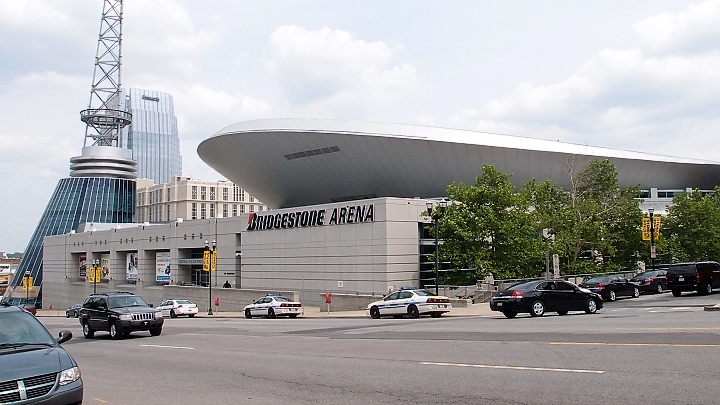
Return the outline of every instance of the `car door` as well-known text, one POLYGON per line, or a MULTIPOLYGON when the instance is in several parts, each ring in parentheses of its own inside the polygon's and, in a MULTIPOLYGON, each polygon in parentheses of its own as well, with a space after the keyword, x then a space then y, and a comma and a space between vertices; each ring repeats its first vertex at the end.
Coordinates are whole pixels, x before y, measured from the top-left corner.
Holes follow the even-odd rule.
POLYGON ((634 294, 634 290, 636 286, 634 283, 629 282, 625 277, 621 276, 615 276, 617 279, 618 286, 621 292, 621 293, 617 295, 627 296, 631 296, 634 294))
POLYGON ((720 264, 716 263, 712 263, 711 266, 711 276, 712 288, 716 288, 720 287, 720 264))
POLYGON ((548 312, 560 310, 563 309, 557 309, 563 307, 559 303, 560 297, 556 289, 555 283, 551 281, 546 281, 548 282, 543 282, 537 285, 535 289, 538 293, 538 297, 543 301, 545 307, 545 311, 548 312))
POLYGON ((396 302, 399 296, 399 292, 396 292, 389 295, 383 300, 383 304, 378 308, 381 315, 388 315, 397 314, 396 302))
POLYGON ((394 312, 396 314, 403 314, 407 313, 407 309, 413 300, 413 293, 410 291, 401 291, 398 296, 397 306, 394 312))
POLYGON ((108 304, 106 298, 100 298, 97 303, 97 311, 95 311, 94 325, 92 329, 101 330, 108 330, 109 323, 108 316, 108 304))
POLYGON ((170 310, 172 307, 172 301, 163 301, 157 309, 159 309, 164 317, 169 317, 170 315, 170 310))
POLYGON ((572 284, 564 281, 557 281, 555 282, 558 293, 561 297, 561 301, 563 306, 563 310, 570 311, 584 310, 584 294, 572 284))
POLYGON ((253 315, 262 316, 267 316, 271 300, 269 297, 265 297, 258 300, 253 315))

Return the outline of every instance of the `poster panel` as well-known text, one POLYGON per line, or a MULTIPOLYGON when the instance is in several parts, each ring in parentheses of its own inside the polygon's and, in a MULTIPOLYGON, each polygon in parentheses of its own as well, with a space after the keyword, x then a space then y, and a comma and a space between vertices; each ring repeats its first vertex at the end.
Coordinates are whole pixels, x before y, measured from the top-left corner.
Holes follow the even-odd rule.
POLYGON ((156 282, 170 282, 170 252, 156 252, 156 282))
POLYGON ((78 255, 79 259, 79 277, 82 278, 86 278, 87 276, 87 255, 84 253, 78 255))
POLYGON ((126 253, 126 280, 131 281, 138 281, 138 253, 126 253))
POLYGON ((101 274, 99 279, 98 282, 109 278, 110 268, 110 255, 108 254, 101 254, 100 256, 101 270, 101 274))

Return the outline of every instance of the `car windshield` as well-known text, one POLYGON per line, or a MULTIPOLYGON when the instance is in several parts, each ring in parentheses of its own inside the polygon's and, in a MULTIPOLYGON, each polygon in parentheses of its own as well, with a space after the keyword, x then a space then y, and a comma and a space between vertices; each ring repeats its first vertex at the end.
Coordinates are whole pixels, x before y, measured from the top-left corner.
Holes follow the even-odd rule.
POLYGON ((644 278, 653 277, 655 276, 655 272, 654 271, 651 271, 647 272, 641 273, 633 277, 634 278, 644 278))
POLYGON ((194 303, 188 300, 176 300, 176 303, 181 304, 185 304, 190 305, 194 303))
POLYGON ((34 318, 34 316, 26 312, 17 311, 0 313, 0 349, 4 346, 20 344, 31 344, 54 345, 55 341, 50 334, 41 323, 34 318))
POLYGON ((434 295, 436 294, 432 293, 422 290, 414 290, 414 293, 419 296, 436 296, 434 295))
POLYGON ((275 296, 274 299, 275 301, 282 302, 291 302, 291 300, 287 298, 280 296, 275 296))
POLYGON ((527 282, 516 284, 508 288, 508 290, 524 290, 528 289, 533 288, 537 281, 529 281, 531 282, 527 282))
POLYGON ((109 308, 116 308, 138 306, 147 306, 147 303, 139 297, 135 296, 126 296, 124 297, 113 297, 108 299, 108 304, 109 308))
POLYGON ((593 284, 602 283, 608 283, 609 281, 609 277, 593 277, 595 278, 591 278, 585 281, 584 284, 595 283, 593 284))

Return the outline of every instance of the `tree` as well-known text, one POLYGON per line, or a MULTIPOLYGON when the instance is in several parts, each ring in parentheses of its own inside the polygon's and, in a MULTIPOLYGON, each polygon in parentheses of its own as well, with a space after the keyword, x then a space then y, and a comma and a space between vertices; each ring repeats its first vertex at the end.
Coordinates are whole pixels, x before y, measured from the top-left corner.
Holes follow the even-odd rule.
POLYGON ((452 202, 440 223, 440 231, 444 241, 441 253, 443 260, 450 260, 459 268, 477 268, 477 276, 483 276, 491 272, 495 277, 501 278, 538 276, 542 270, 542 245, 534 226, 528 202, 509 180, 510 176, 499 172, 491 165, 482 165, 482 175, 477 177, 475 185, 453 184, 448 187, 447 194, 452 202))
POLYGON ((720 260, 720 212, 720 187, 716 186, 713 193, 703 194, 699 189, 677 195, 673 199, 673 205, 669 207, 664 226, 667 231, 667 237, 658 244, 658 248, 669 255, 672 261, 711 260, 720 260))

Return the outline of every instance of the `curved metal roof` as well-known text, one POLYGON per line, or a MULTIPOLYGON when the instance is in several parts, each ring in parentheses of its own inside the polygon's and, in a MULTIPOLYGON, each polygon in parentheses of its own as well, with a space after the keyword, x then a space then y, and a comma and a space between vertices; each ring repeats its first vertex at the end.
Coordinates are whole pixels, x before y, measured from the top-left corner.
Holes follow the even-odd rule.
POLYGON ((317 119, 266 119, 241 122, 225 127, 199 145, 197 151, 203 161, 270 207, 282 208, 374 197, 437 197, 446 195, 447 185, 456 182, 474 184, 483 164, 494 164, 499 171, 512 174, 512 182, 519 185, 533 178, 539 181, 550 178, 564 188, 569 185, 568 171, 578 170, 591 160, 607 158, 617 167, 620 185, 645 188, 676 189, 694 188, 709 189, 720 183, 720 162, 643 153, 473 131, 412 125, 317 119))

